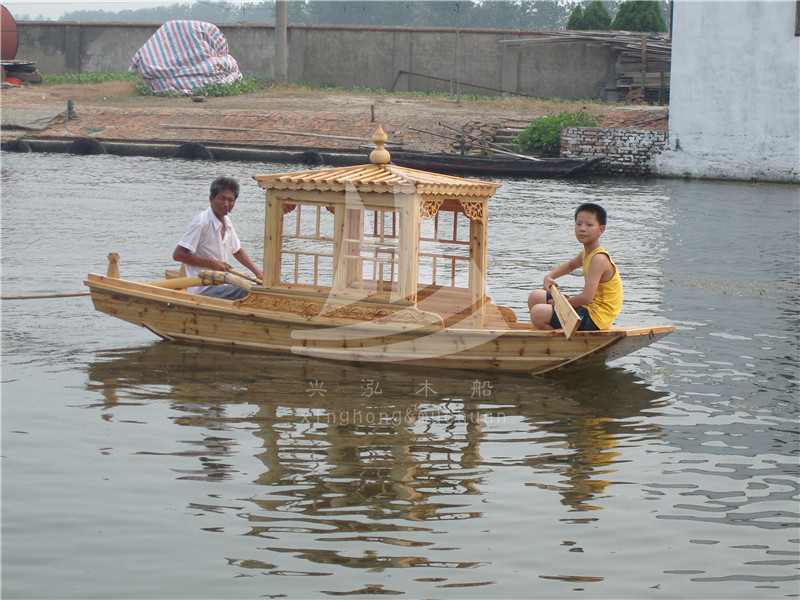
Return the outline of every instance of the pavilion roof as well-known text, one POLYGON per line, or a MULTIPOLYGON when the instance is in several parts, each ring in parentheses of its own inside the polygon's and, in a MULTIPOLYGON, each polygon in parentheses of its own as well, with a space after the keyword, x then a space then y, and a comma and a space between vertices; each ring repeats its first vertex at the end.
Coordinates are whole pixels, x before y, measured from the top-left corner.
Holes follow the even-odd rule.
POLYGON ((493 196, 501 184, 452 176, 398 166, 390 163, 390 154, 383 146, 387 138, 380 126, 373 139, 376 143, 376 149, 372 151, 369 164, 277 174, 258 175, 254 176, 260 187, 267 189, 346 192, 349 188, 361 192, 393 193, 398 191, 407 193, 412 191, 425 196, 445 196, 449 198, 487 198, 493 196))

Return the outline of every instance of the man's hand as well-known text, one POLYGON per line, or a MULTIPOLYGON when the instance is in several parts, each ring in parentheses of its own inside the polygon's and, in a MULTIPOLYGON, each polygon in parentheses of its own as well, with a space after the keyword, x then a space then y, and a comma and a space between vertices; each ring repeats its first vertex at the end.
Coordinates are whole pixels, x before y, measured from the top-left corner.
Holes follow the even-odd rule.
POLYGON ((209 263, 208 268, 212 269, 215 271, 219 271, 226 272, 232 267, 228 263, 218 260, 209 258, 207 259, 209 263))

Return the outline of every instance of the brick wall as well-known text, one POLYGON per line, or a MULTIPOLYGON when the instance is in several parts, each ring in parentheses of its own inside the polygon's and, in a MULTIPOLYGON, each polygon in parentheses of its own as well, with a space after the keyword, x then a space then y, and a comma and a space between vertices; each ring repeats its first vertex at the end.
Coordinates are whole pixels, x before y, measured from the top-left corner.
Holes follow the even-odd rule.
POLYGON ((623 175, 638 176, 649 175, 651 171, 651 161, 654 156, 660 154, 666 147, 667 133, 658 131, 611 129, 592 127, 571 127, 564 130, 561 135, 561 156, 589 158, 602 156, 603 160, 592 166, 588 172, 600 175, 623 175))

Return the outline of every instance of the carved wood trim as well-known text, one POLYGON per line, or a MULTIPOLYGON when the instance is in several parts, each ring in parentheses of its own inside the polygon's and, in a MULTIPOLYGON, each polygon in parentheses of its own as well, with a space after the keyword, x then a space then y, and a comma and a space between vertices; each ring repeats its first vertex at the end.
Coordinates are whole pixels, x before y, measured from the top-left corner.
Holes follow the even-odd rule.
POLYGON ((459 200, 459 204, 463 212, 470 220, 475 221, 485 222, 486 216, 485 207, 485 203, 476 201, 459 200))

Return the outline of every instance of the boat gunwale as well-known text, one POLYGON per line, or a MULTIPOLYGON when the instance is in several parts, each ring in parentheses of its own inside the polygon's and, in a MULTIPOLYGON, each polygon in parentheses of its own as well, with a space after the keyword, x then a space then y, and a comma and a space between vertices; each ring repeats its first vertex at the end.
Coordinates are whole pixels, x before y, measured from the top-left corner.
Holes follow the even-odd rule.
MULTIPOLYGON (((371 329, 376 328, 375 321, 350 319, 334 317, 311 318, 286 312, 250 307, 243 308, 235 305, 233 301, 195 294, 180 290, 164 288, 151 284, 110 277, 90 272, 84 283, 94 296, 96 287, 108 293, 122 294, 164 303, 176 303, 191 310, 200 309, 204 311, 271 321, 328 327, 332 328, 345 326, 354 331, 367 326, 371 329), (113 282, 123 282, 122 287, 113 282)), ((516 338, 520 337, 537 339, 563 336, 563 330, 538 330, 531 328, 486 328, 442 327, 437 324, 411 326, 400 322, 381 322, 380 326, 388 330, 384 335, 391 335, 393 330, 400 332, 412 331, 449 333, 460 335, 503 337, 516 338)), ((644 335, 660 335, 674 331, 674 325, 658 324, 659 325, 615 326, 605 330, 575 332, 572 338, 577 340, 595 337, 623 338, 644 335)))

